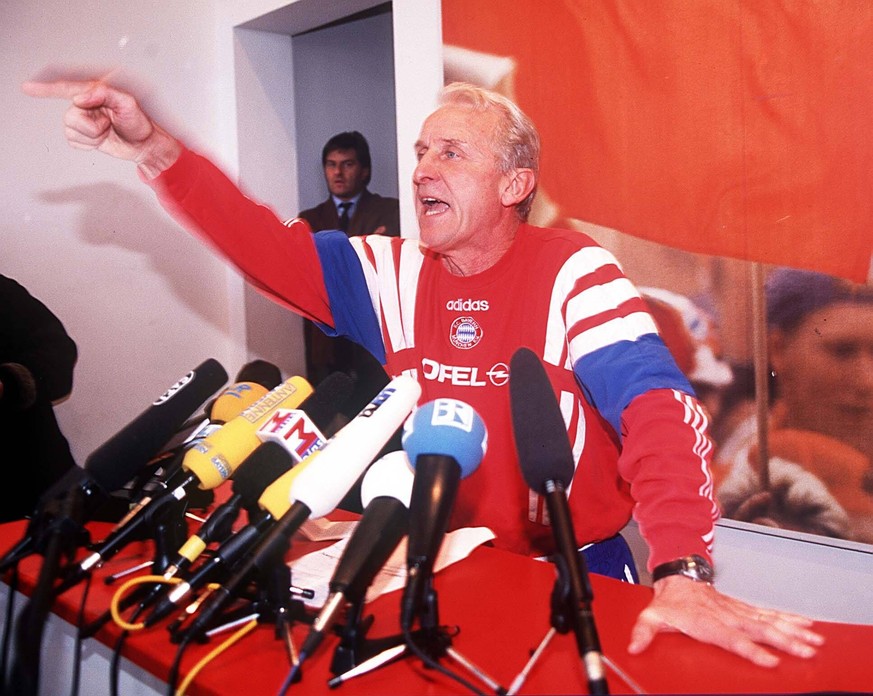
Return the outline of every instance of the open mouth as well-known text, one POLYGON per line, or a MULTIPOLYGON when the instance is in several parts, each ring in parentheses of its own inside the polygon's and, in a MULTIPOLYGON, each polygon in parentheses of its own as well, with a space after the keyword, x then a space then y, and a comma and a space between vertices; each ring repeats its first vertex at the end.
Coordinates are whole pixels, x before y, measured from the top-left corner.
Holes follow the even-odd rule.
POLYGON ((426 216, 435 215, 439 214, 448 210, 449 206, 447 203, 439 199, 431 197, 422 197, 420 201, 426 216))

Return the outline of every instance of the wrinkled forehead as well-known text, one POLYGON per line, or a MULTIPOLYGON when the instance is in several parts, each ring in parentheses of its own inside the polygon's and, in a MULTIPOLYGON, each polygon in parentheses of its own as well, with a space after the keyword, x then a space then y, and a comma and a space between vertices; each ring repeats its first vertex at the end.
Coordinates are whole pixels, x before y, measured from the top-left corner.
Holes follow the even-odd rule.
POLYGON ((478 149, 490 151, 497 156, 499 149, 499 116, 493 111, 461 103, 451 103, 439 107, 425 119, 416 142, 416 149, 422 146, 430 147, 437 142, 456 142, 465 143, 478 149))

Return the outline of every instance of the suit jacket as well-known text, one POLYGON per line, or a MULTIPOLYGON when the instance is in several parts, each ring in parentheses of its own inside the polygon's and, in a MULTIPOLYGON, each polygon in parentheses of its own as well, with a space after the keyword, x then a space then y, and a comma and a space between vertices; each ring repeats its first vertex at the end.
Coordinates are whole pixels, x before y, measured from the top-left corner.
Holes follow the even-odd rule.
MULTIPOLYGON (((399 202, 397 198, 385 197, 372 193, 365 189, 362 193, 354 210, 347 233, 350 236, 379 233, 388 236, 400 236, 399 210, 399 202)), ((329 198, 317 206, 300 212, 297 217, 305 219, 314 231, 339 229, 339 219, 333 199, 329 198)))

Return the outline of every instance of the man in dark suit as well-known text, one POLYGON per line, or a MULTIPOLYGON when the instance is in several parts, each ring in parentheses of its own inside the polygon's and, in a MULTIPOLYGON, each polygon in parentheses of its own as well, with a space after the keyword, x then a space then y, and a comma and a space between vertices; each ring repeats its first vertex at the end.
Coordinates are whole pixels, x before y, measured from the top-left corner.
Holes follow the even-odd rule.
POLYGON ((399 200, 370 192, 367 188, 371 177, 371 159, 368 143, 362 134, 356 131, 338 133, 327 141, 322 151, 322 161, 329 198, 317 206, 301 211, 298 216, 306 220, 314 231, 333 229, 340 229, 350 236, 369 234, 381 234, 389 236, 399 236, 399 200))
MULTIPOLYGON (((368 142, 362 134, 356 131, 338 133, 329 139, 322 149, 322 161, 329 197, 318 206, 301 211, 297 216, 306 220, 314 231, 327 230, 342 230, 349 236, 376 234, 399 237, 399 199, 374 194, 367 189, 371 176, 371 160, 368 142)), ((304 328, 308 380, 315 386, 333 371, 344 371, 356 380, 354 393, 343 411, 347 418, 352 418, 389 382, 383 368, 375 358, 358 345, 343 338, 329 338, 310 322, 306 320, 304 328)))

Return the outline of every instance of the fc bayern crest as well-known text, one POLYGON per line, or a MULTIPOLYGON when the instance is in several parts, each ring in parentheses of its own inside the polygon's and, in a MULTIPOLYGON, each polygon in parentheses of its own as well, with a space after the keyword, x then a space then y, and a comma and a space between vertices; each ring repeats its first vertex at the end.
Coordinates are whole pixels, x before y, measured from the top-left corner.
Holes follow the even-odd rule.
POLYGON ((450 335, 450 341, 456 348, 463 349, 469 349, 477 345, 481 340, 483 333, 482 329, 478 322, 472 317, 467 316, 458 318, 451 324, 450 335))

